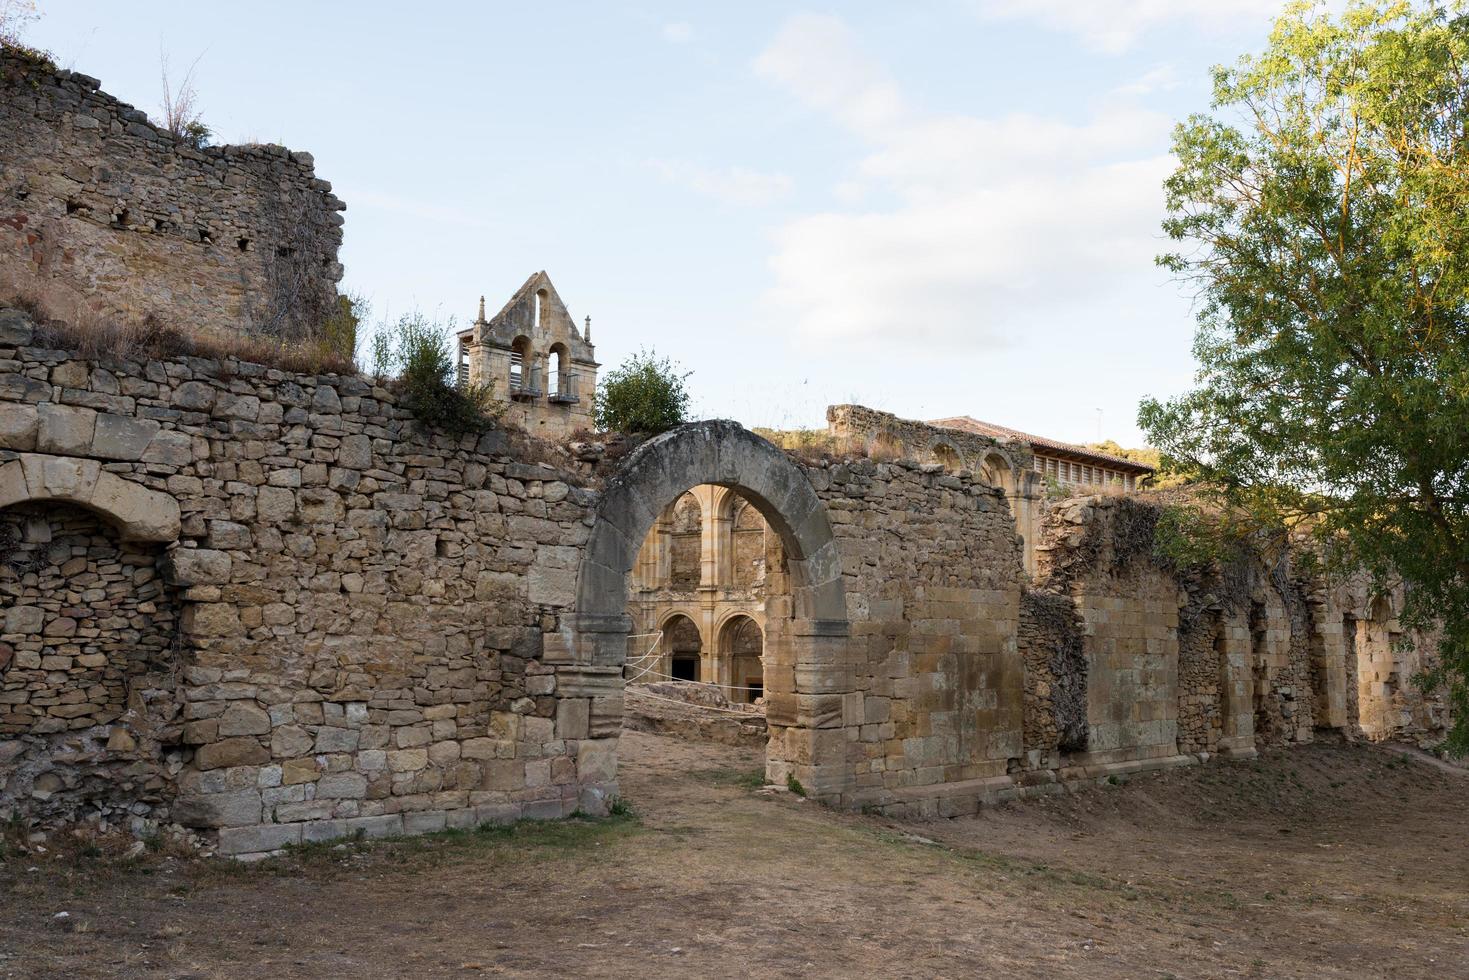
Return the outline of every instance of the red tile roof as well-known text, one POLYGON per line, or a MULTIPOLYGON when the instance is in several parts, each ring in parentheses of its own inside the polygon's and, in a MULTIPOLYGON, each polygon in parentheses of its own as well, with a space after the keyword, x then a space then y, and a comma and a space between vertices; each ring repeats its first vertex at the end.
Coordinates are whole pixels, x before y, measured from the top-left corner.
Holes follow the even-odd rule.
POLYGON ((1047 450, 1068 455, 1087 458, 1141 474, 1155 472, 1155 467, 1077 445, 1058 441, 978 420, 968 416, 960 416, 942 419, 932 420, 927 424, 945 428, 949 428, 998 439, 1011 440, 1029 444, 1034 451, 1047 450))

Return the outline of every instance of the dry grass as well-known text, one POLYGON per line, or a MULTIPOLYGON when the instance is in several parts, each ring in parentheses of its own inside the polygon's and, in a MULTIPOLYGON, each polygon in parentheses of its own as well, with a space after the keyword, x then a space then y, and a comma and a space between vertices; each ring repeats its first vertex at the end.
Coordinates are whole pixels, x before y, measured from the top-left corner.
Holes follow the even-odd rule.
POLYGON ((105 314, 59 290, 48 293, 33 290, 0 293, 0 307, 9 306, 26 311, 36 324, 36 345, 66 350, 88 360, 124 360, 141 361, 183 357, 193 357, 219 360, 234 359, 303 374, 358 374, 357 365, 326 340, 291 342, 259 334, 241 334, 225 337, 187 333, 149 316, 139 320, 105 314))
POLYGON ((790 454, 806 462, 818 462, 824 460, 862 457, 868 455, 845 445, 826 429, 801 429, 781 430, 756 427, 753 432, 790 454))
POLYGON ((1393 758, 1373 746, 1311 746, 1154 774, 989 809, 977 817, 921 823, 830 811, 786 793, 765 791, 761 751, 629 732, 621 736, 619 780, 639 815, 300 847, 260 864, 143 858, 115 868, 26 859, 0 869, 0 976, 174 978, 183 976, 247 978, 537 976, 717 976, 738 969, 761 977, 974 976, 1132 980, 1139 977, 1445 977, 1462 975, 1468 867, 1456 831, 1469 796, 1466 777, 1393 758))

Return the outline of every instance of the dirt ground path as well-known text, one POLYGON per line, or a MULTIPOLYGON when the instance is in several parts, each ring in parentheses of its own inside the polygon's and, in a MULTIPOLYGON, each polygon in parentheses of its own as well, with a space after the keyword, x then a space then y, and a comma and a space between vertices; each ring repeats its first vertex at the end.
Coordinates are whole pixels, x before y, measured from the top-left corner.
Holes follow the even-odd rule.
POLYGON ((976 819, 913 824, 828 811, 790 795, 758 790, 759 752, 632 732, 625 735, 622 783, 636 817, 517 826, 508 830, 314 848, 253 867, 155 858, 129 863, 79 853, 6 854, 0 866, 0 977, 441 977, 504 976, 1039 977, 1469 977, 1469 853, 1462 844, 1469 778, 1370 747, 1322 746, 1140 778, 1131 783, 991 809, 976 819))

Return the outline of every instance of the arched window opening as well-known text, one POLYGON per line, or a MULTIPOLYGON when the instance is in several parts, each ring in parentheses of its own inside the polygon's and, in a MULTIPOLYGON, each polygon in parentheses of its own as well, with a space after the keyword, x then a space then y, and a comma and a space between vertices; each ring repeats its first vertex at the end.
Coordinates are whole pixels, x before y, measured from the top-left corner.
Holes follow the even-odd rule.
POLYGON ((543 324, 543 312, 545 303, 548 297, 548 294, 545 288, 537 291, 534 297, 534 310, 533 329, 540 330, 543 324))
POLYGON ((948 473, 956 473, 963 468, 962 459, 955 448, 945 443, 939 443, 933 447, 934 460, 943 466, 948 473))
POLYGON ((521 335, 512 342, 510 359, 508 383, 512 396, 532 397, 539 393, 536 389, 533 358, 530 340, 521 335))
POLYGON ((564 344, 558 343, 550 348, 549 355, 547 384, 549 397, 556 401, 568 403, 576 401, 575 378, 571 371, 571 363, 568 349, 564 344))
POLYGON ((670 585, 672 589, 685 591, 697 589, 701 583, 703 522, 702 508, 694 494, 685 492, 674 505, 671 522, 670 561, 670 585))
POLYGON ((1008 461, 998 454, 992 453, 985 457, 979 475, 982 482, 1001 489, 1010 492, 1014 483, 1011 469, 1008 461))

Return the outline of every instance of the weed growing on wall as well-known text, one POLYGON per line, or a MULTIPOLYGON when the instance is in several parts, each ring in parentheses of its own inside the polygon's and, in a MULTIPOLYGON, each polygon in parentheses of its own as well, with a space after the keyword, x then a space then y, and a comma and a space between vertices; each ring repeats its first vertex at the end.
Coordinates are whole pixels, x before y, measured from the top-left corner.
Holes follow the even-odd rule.
POLYGON ((370 306, 367 300, 358 293, 338 295, 336 308, 323 322, 319 331, 321 342, 325 348, 336 355, 349 360, 355 359, 358 340, 358 326, 370 315, 370 306))
POLYGON ((443 325, 416 312, 400 317, 396 323, 381 325, 372 347, 372 369, 380 376, 396 375, 395 386, 403 393, 405 406, 423 423, 431 428, 453 435, 484 431, 494 425, 503 413, 504 403, 493 397, 493 384, 459 386, 448 336, 453 328, 453 321, 443 325))
MULTIPOLYGON (((5 48, 44 69, 54 72, 58 68, 50 52, 29 46, 21 39, 26 27, 41 16, 32 0, 0 0, 0 46, 5 48)), ((0 83, 8 87, 17 80, 0 72, 0 83)), ((38 87, 38 81, 31 79, 31 87, 38 87)))
POLYGON ((212 131, 202 120, 197 107, 197 91, 194 84, 194 72, 199 60, 195 59, 176 86, 171 83, 169 75, 169 62, 166 53, 160 52, 160 64, 163 95, 162 108, 162 126, 172 134, 196 149, 201 149, 208 144, 212 131))

